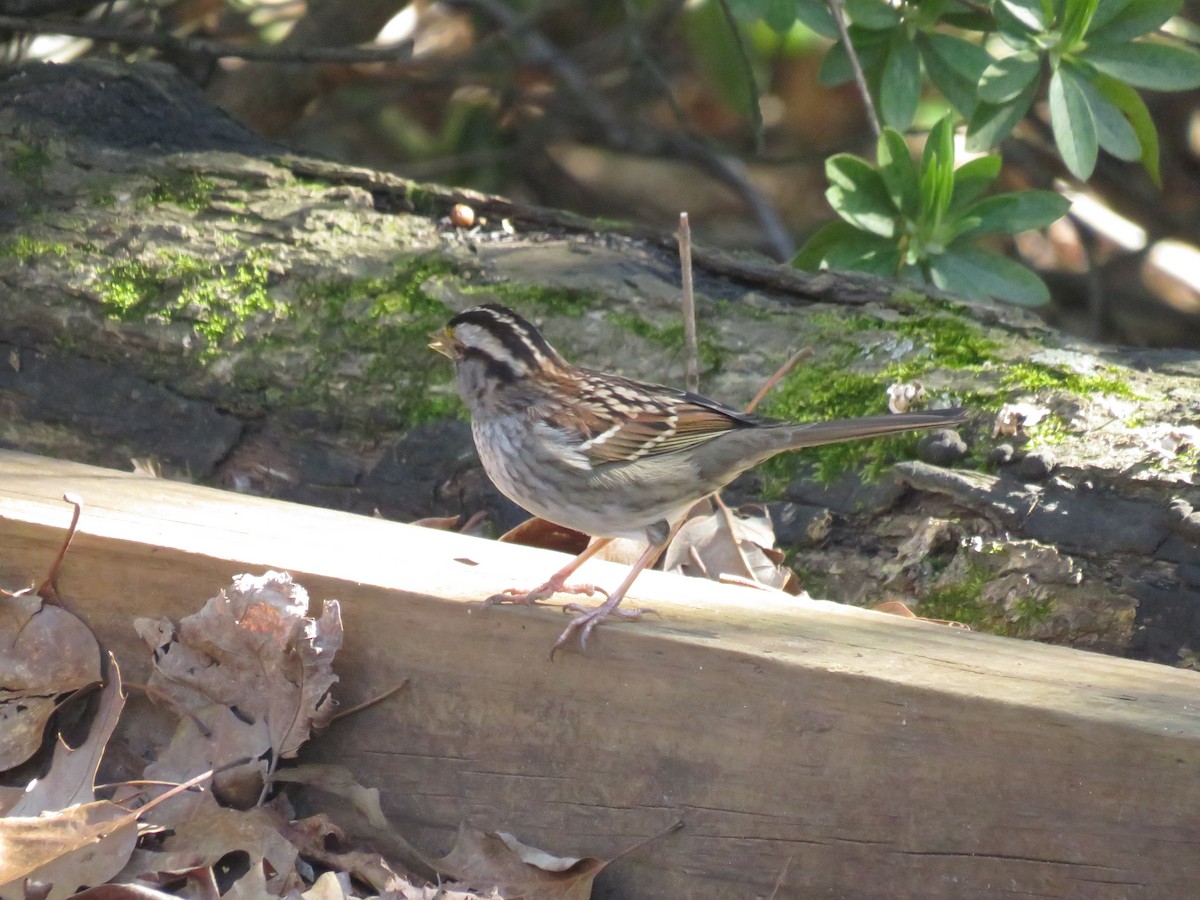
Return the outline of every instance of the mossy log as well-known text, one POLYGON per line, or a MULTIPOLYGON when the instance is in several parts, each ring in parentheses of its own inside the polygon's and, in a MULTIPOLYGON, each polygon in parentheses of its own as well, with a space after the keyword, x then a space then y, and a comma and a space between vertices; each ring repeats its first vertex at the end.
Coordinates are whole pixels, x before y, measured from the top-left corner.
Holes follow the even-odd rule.
MULTIPOLYGON (((27 68, 0 82, 0 410, 0 446, 124 469, 134 459, 165 474, 285 499, 400 519, 487 512, 486 528, 497 534, 522 516, 492 489, 480 470, 443 360, 425 349, 426 335, 454 309, 490 299, 510 303, 536 319, 569 359, 673 384, 683 381, 677 259, 671 234, 608 224, 294 155, 260 140, 221 114, 167 69, 95 63, 27 68), (473 205, 479 224, 465 231, 447 217, 455 202, 473 205)), ((968 453, 902 440, 815 451, 769 465, 734 486, 733 497, 768 499, 780 538, 811 594, 864 604, 901 598, 923 612, 994 631, 1171 662, 1189 662, 1200 647, 1200 552, 1195 432, 1200 355, 1096 346, 1066 337, 1019 308, 964 304, 868 277, 806 273, 700 248, 695 253, 704 392, 734 404, 745 402, 795 349, 814 351, 770 396, 762 412, 814 419, 884 410, 889 383, 918 381, 934 400, 963 403, 978 413, 964 436, 968 453), (1027 403, 1027 426, 1017 435, 996 435, 997 413, 1012 403, 1027 403)))

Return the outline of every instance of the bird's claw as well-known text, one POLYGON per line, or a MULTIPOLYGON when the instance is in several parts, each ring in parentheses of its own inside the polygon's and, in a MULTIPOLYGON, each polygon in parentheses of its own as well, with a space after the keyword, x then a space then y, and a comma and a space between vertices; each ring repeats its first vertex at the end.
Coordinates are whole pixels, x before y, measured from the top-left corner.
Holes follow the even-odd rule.
POLYGON ((616 607, 610 609, 606 608, 607 604, 594 608, 590 608, 569 602, 562 607, 565 612, 581 613, 570 622, 553 645, 550 652, 550 658, 553 662, 555 653, 564 647, 571 638, 574 632, 578 631, 580 651, 585 651, 588 638, 597 625, 609 618, 624 620, 636 620, 646 613, 654 613, 653 609, 623 609, 616 607))
POLYGON ((549 582, 538 587, 526 591, 510 588, 491 596, 484 601, 484 607, 507 604, 516 605, 538 605, 557 593, 584 595, 602 594, 607 600, 609 594, 603 589, 591 584, 567 586, 549 582))

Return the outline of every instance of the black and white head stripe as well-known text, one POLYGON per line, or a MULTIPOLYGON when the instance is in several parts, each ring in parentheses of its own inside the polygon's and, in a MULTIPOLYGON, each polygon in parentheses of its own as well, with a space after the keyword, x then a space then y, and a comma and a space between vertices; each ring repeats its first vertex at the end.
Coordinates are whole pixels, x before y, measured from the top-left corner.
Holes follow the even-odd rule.
POLYGON ((508 308, 498 304, 487 304, 468 309, 454 316, 448 325, 466 353, 477 353, 519 375, 544 366, 547 362, 562 364, 559 355, 531 324, 508 308))

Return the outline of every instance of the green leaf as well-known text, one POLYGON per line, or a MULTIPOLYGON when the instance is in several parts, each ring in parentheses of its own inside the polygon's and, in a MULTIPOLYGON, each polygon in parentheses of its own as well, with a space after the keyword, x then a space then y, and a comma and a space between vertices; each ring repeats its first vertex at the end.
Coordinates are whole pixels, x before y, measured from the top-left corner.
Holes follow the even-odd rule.
POLYGON ((1184 0, 1127 0, 1123 8, 1118 9, 1112 17, 1101 23, 1101 16, 1104 11, 1105 4, 1101 3, 1101 8, 1093 19, 1092 28, 1086 33, 1086 40, 1089 46, 1104 44, 1123 43, 1157 29, 1180 11, 1184 0))
POLYGON ((1101 147, 1120 159, 1128 161, 1140 160, 1142 153, 1141 143, 1133 128, 1119 109, 1101 93, 1087 72, 1076 71, 1079 83, 1096 125, 1097 138, 1101 147))
POLYGON ((842 221, 834 221, 822 227, 808 239, 792 261, 794 267, 810 271, 815 271, 825 268, 866 271, 886 277, 895 273, 899 263, 899 253, 895 243, 871 234, 867 234, 842 221))
MULTIPOLYGON (((862 32, 851 29, 850 38, 864 72, 870 72, 881 67, 888 52, 886 36, 881 33, 862 32)), ((818 75, 819 82, 826 86, 835 86, 854 80, 854 72, 844 45, 840 42, 833 45, 823 59, 818 75)))
POLYGON ((859 27, 870 30, 891 30, 901 23, 901 18, 899 10, 883 0, 845 0, 845 8, 851 22, 859 27))
POLYGON ((836 40, 840 37, 836 22, 825 3, 820 0, 796 0, 795 14, 796 18, 815 33, 830 40, 836 40))
POLYGON ((1048 94, 1052 128, 1056 144, 1068 170, 1079 179, 1086 180, 1094 170, 1098 149, 1095 121, 1088 105, 1078 76, 1068 66, 1060 66, 1052 75, 1048 94))
POLYGON ((848 154, 837 154, 826 161, 826 175, 831 184, 826 193, 827 199, 839 217, 860 229, 887 238, 895 236, 897 211, 880 174, 861 158, 848 154))
POLYGON ((1046 31, 1050 17, 1050 12, 1040 0, 1000 0, 999 6, 1028 31, 1039 33, 1046 31))
POLYGON ((1142 149, 1140 161, 1156 185, 1162 186, 1159 160, 1159 144, 1157 132, 1153 120, 1147 107, 1137 91, 1122 82, 1105 75, 1097 75, 1094 81, 1096 88, 1125 115, 1139 140, 1142 149))
POLYGON ((736 40, 718 2, 708 2, 690 6, 684 17, 687 38, 693 55, 699 62, 699 68, 714 87, 718 95, 728 106, 742 115, 749 116, 754 112, 749 106, 749 98, 755 95, 757 89, 749 81, 736 40))
POLYGON ((831 269, 863 271, 883 277, 893 277, 900 265, 900 253, 894 241, 889 241, 874 235, 856 232, 851 236, 839 242, 826 253, 825 264, 831 269))
POLYGON ((1091 22, 1097 7, 1098 0, 1071 0, 1065 4, 1060 29, 1060 47, 1067 49, 1074 48, 1081 39, 1091 22))
MULTIPOLYGON (((938 33, 920 33, 918 37, 918 43, 942 60, 959 76, 973 83, 978 83, 984 71, 990 63, 991 59, 987 52, 979 45, 955 36, 938 33)), ((924 54, 927 59, 929 54, 924 54)))
POLYGON ((1145 0, 1100 0, 1092 19, 1090 30, 1098 30, 1106 25, 1119 14, 1132 5, 1140 5, 1145 0))
POLYGON ((919 100, 921 83, 918 51, 902 29, 897 29, 894 33, 884 67, 879 91, 880 111, 884 124, 905 131, 913 121, 919 100))
POLYGON ((903 135, 891 128, 884 128, 878 142, 877 155, 880 174, 895 208, 911 219, 916 219, 920 212, 920 198, 919 173, 903 135))
POLYGON ((994 62, 985 69, 980 80, 978 92, 980 99, 990 103, 1003 103, 1012 99, 1019 95, 1039 73, 1040 67, 1039 57, 1034 52, 1026 50, 1016 53, 994 62))
POLYGON ((1063 216, 1070 209, 1070 201, 1053 191, 1029 190, 991 196, 977 202, 966 211, 965 216, 976 218, 978 222, 968 233, 972 234, 989 233, 1014 234, 1047 226, 1063 216))
POLYGON ((1026 306, 1043 306, 1049 299, 1048 289, 1038 276, 1021 264, 997 254, 967 245, 964 240, 962 247, 955 243, 944 253, 934 258, 930 264, 930 273, 934 283, 940 289, 971 299, 991 297, 1026 306))
POLYGON ((953 126, 950 116, 945 116, 935 124, 927 137, 922 156, 921 171, 922 222, 928 227, 936 227, 947 211, 953 194, 954 178, 954 165, 953 126))
POLYGON ((1191 89, 1200 86, 1200 54, 1194 50, 1162 43, 1142 42, 1090 46, 1079 56, 1105 74, 1121 80, 1134 87, 1167 91, 1191 89))
POLYGON ((954 172, 954 184, 949 213, 959 213, 983 194, 998 176, 1003 162, 999 156, 990 155, 977 158, 966 163, 954 172))
POLYGON ((980 103, 971 117, 967 132, 966 148, 975 151, 983 151, 999 145, 1025 115, 1031 104, 1037 88, 1037 79, 1028 85, 1025 90, 1010 101, 1003 104, 980 103))
POLYGON ((774 31, 779 34, 785 34, 790 30, 797 20, 797 12, 795 0, 766 0, 763 16, 763 21, 774 31))
POLYGON ((946 99, 964 118, 969 119, 978 104, 977 94, 978 74, 969 79, 963 76, 937 52, 931 39, 940 35, 918 34, 916 41, 925 70, 930 80, 946 99))
POLYGON ((921 0, 916 12, 915 24, 919 30, 932 29, 955 0, 921 0))

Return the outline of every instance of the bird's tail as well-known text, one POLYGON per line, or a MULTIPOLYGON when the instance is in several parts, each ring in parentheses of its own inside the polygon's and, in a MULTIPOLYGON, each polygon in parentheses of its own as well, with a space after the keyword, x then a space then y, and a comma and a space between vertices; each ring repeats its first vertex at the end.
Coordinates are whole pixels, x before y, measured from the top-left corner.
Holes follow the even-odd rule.
POLYGON ((888 435, 907 431, 951 427, 961 424, 968 419, 965 409, 947 409, 922 412, 877 415, 858 418, 787 426, 790 438, 786 449, 792 450, 841 442, 888 435))

